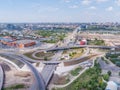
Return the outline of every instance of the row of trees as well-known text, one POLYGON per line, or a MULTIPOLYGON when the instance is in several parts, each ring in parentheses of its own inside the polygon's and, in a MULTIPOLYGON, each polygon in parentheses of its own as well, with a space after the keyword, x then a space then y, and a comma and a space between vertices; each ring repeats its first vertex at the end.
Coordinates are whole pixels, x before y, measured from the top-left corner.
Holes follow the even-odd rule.
POLYGON ((57 89, 55 90, 105 90, 105 88, 107 84, 103 82, 102 75, 101 74, 101 70, 100 66, 97 62, 96 60, 95 62, 95 66, 91 68, 90 68, 83 73, 80 77, 76 79, 73 83, 66 87, 65 88, 57 89))
POLYGON ((108 53, 104 56, 111 61, 113 63, 120 67, 120 57, 119 59, 120 54, 112 54, 108 53))

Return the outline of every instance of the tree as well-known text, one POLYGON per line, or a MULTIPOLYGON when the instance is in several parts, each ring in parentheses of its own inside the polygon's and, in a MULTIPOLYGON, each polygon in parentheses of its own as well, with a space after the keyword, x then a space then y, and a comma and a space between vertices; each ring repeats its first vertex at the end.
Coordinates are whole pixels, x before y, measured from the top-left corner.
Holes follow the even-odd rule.
POLYGON ((108 81, 109 79, 109 75, 108 74, 104 74, 103 77, 104 80, 108 81))
POLYGON ((120 61, 116 61, 115 64, 120 67, 120 61))
POLYGON ((95 42, 96 41, 99 39, 95 38, 95 42))
POLYGON ((47 61, 49 59, 46 57, 44 57, 44 60, 47 61))
POLYGON ((111 75, 111 71, 109 71, 107 72, 110 77, 111 75))
POLYGON ((119 75, 120 77, 120 73, 119 71, 119 75))

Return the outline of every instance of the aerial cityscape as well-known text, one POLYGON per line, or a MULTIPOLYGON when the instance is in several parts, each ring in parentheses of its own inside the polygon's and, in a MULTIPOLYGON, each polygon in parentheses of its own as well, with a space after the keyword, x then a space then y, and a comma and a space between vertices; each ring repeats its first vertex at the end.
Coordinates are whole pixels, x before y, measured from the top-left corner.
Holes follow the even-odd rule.
POLYGON ((0 90, 120 90, 120 12, 119 14, 120 6, 120 0, 18 0, 0 0, 0 90))

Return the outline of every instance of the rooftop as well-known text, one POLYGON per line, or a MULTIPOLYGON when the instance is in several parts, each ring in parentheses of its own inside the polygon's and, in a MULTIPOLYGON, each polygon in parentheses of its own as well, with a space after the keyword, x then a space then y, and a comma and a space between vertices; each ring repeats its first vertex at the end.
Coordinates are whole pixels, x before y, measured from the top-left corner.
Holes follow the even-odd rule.
POLYGON ((37 42, 34 40, 19 40, 15 41, 16 43, 21 44, 25 44, 33 42, 37 42))
POLYGON ((0 40, 8 42, 12 42, 14 41, 10 38, 8 38, 0 37, 0 40))

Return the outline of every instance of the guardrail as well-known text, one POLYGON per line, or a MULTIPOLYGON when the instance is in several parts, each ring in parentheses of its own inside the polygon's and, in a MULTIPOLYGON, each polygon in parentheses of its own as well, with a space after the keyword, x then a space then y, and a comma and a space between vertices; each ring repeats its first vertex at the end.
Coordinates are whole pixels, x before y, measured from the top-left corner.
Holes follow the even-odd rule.
POLYGON ((18 70, 20 70, 20 67, 11 60, 9 60, 0 56, 0 59, 11 64, 12 65, 18 70))
POLYGON ((4 72, 1 65, 0 66, 0 90, 2 89, 4 80, 4 72))
POLYGON ((94 48, 107 49, 118 48, 120 47, 114 46, 103 46, 91 45, 72 45, 74 46, 70 46, 58 47, 45 50, 47 51, 51 51, 64 50, 76 48, 84 48, 88 47, 89 48, 94 48))
MULTIPOLYGON (((34 85, 35 85, 34 88, 35 86, 34 90, 45 90, 46 88, 46 87, 43 80, 41 75, 36 69, 33 65, 32 67, 32 64, 28 62, 28 61, 21 57, 15 55, 9 54, 4 54, 4 55, 14 59, 17 61, 19 61, 25 64, 29 67, 31 71, 34 76, 35 80, 36 81, 34 85)), ((33 90, 33 89, 32 88, 32 90, 33 90)))

